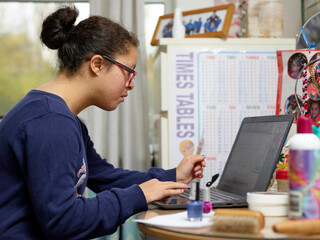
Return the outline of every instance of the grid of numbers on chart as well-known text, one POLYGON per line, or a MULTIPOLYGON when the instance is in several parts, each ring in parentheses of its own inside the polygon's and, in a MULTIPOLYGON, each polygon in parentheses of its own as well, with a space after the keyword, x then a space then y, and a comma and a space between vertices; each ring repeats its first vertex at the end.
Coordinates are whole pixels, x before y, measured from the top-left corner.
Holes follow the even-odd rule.
POLYGON ((214 173, 221 173, 223 169, 237 132, 243 118, 249 116, 255 116, 275 114, 278 76, 276 53, 263 51, 257 52, 244 51, 242 52, 200 52, 198 55, 198 107, 199 111, 198 118, 198 132, 199 139, 204 139, 204 144, 202 152, 207 158, 207 166, 204 173, 205 177, 202 181, 202 185, 209 180, 214 173))

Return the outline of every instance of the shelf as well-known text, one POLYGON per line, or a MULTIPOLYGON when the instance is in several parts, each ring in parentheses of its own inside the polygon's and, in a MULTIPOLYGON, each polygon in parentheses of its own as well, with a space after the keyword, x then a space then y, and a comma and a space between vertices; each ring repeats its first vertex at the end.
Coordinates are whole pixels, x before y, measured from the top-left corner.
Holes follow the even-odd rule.
POLYGON ((248 49, 248 46, 252 47, 252 49, 274 49, 276 45, 280 47, 277 49, 288 49, 288 48, 292 49, 292 46, 296 46, 296 38, 185 38, 181 39, 167 38, 160 38, 160 45, 164 46, 185 47, 201 47, 201 46, 205 47, 207 46, 211 48, 216 45, 220 48, 226 48, 231 49, 229 48, 240 49, 248 49))

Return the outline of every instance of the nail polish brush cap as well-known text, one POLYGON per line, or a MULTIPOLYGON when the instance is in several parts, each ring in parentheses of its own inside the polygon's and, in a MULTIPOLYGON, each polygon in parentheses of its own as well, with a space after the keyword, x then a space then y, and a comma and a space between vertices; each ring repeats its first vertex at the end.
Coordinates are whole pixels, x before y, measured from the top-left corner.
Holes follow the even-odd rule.
POLYGON ((203 202, 211 202, 210 192, 210 188, 206 187, 205 189, 204 187, 203 198, 203 202))
POLYGON ((194 181, 192 182, 191 183, 190 193, 189 196, 189 200, 193 201, 196 200, 196 196, 197 186, 196 187, 197 183, 194 181))
POLYGON ((200 183, 198 180, 196 183, 196 199, 194 200, 199 201, 200 199, 200 183))

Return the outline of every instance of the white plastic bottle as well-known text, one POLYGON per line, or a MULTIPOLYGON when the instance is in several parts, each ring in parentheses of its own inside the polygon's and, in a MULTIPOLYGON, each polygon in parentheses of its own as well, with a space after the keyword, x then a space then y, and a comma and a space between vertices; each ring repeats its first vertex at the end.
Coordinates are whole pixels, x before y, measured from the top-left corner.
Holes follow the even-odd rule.
POLYGON ((181 8, 176 8, 175 11, 174 15, 174 19, 172 33, 173 38, 184 38, 185 36, 185 25, 184 27, 182 17, 182 13, 180 9, 181 8))
POLYGON ((299 117, 297 125, 297 134, 290 139, 289 146, 289 177, 290 199, 289 219, 301 219, 320 218, 320 202, 317 196, 320 196, 320 176, 319 172, 320 146, 320 140, 316 135, 312 133, 312 119, 304 117, 299 117))

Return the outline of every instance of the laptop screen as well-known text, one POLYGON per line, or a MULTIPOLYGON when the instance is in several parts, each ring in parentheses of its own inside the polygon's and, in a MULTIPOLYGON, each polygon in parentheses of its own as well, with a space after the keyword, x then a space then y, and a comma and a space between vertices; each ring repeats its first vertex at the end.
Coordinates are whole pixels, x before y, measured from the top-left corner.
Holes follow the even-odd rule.
POLYGON ((276 166, 278 159, 292 123, 293 119, 293 115, 279 115, 277 116, 248 117, 243 120, 236 137, 220 180, 218 185, 218 189, 240 195, 245 196, 247 192, 254 191, 266 191, 276 166))

